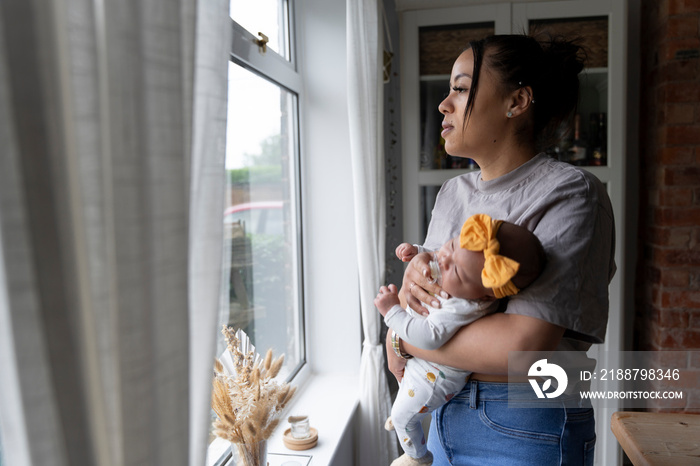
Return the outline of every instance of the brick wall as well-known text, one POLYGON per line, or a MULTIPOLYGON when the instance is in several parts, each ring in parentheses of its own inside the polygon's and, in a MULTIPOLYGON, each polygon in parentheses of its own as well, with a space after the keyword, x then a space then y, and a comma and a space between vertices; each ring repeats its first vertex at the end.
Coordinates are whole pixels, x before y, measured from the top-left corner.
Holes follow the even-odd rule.
MULTIPOLYGON (((663 350, 700 349, 700 0, 641 0, 641 19, 640 168, 640 191, 639 258, 637 276, 634 350, 663 350)), ((694 385, 688 388, 695 400, 688 400, 682 405, 675 404, 675 409, 700 412, 700 409, 688 409, 688 403, 700 408, 700 390, 698 386, 700 361, 687 359, 684 380, 694 385)))

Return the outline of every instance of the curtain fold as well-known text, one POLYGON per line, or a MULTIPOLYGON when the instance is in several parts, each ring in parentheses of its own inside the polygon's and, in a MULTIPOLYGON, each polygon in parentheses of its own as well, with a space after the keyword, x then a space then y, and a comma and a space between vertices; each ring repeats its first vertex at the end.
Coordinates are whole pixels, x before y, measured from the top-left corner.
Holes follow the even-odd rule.
POLYGON ((385 212, 383 134, 383 60, 381 6, 377 0, 347 1, 348 103, 355 215, 360 292, 360 304, 364 337, 360 369, 360 410, 361 414, 359 464, 389 464, 398 454, 395 436, 384 429, 384 422, 390 414, 391 402, 388 385, 384 371, 383 343, 380 339, 381 319, 373 304, 377 291, 384 279, 385 212))
POLYGON ((113 2, 86 0, 4 0, 0 5, 0 217, 0 417, 4 458, 11 465, 94 465, 203 463, 209 412, 209 374, 213 358, 220 279, 226 87, 228 18, 226 1, 153 0, 113 2))
POLYGON ((225 206, 225 158, 228 88, 228 70, 231 28, 228 0, 205 0, 197 2, 196 41, 195 48, 192 156, 190 183, 190 287, 189 320, 190 342, 198 342, 190 347, 190 466, 204 465, 211 415, 210 401, 212 365, 216 352, 216 337, 219 333, 218 314, 221 291, 221 268, 223 253, 223 225, 222 218, 225 206))

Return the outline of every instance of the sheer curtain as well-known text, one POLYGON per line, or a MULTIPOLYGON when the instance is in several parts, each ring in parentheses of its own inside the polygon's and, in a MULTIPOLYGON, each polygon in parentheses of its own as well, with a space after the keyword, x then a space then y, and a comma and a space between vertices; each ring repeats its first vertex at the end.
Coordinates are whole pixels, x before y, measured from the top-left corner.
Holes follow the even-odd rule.
POLYGON ((204 464, 208 419, 209 376, 213 356, 219 290, 224 179, 224 151, 229 21, 226 0, 133 0, 116 2, 100 0, 3 0, 0 4, 0 290, 0 428, 7 465, 43 465, 204 464))
POLYGON ((389 464, 398 454, 394 433, 383 430, 384 422, 390 414, 391 402, 388 385, 384 370, 383 342, 380 338, 381 317, 373 305, 373 300, 384 279, 385 215, 384 170, 382 105, 383 65, 381 6, 378 0, 347 1, 348 99, 356 229, 360 290, 360 303, 364 338, 360 370, 360 405, 361 415, 359 464, 389 464))

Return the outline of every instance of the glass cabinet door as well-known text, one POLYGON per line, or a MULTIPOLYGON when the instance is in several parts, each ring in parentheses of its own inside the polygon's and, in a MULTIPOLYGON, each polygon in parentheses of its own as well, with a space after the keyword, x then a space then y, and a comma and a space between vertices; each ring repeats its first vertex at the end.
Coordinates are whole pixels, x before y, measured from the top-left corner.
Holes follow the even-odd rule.
POLYGON ((586 53, 585 68, 580 77, 580 97, 576 113, 560 128, 561 142, 546 149, 550 155, 564 161, 581 166, 606 166, 607 160, 608 134, 607 130, 608 100, 608 16, 598 17, 542 19, 530 19, 528 27, 530 34, 556 37, 579 38, 586 53))
POLYGON ((470 159, 452 157, 445 152, 444 141, 441 136, 443 115, 438 111, 438 106, 448 93, 451 70, 455 60, 471 42, 495 34, 495 22, 480 23, 425 26, 419 28, 420 103, 421 139, 419 164, 421 170, 442 169, 475 169, 477 165, 470 159))

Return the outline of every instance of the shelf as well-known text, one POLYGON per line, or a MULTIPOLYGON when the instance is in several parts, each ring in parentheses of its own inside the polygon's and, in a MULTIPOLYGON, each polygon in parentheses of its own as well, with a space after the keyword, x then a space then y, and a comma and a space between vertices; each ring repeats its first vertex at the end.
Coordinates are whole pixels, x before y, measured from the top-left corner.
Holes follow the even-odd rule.
POLYGON ((435 81, 449 81, 451 76, 448 74, 440 74, 438 75, 421 75, 420 77, 420 81, 424 82, 435 81))
POLYGON ((602 183, 607 184, 611 179, 611 169, 607 166, 581 166, 581 168, 591 173, 599 179, 602 183))
POLYGON ((606 68, 596 68, 594 69, 587 69, 581 72, 579 79, 581 86, 595 89, 599 93, 607 93, 608 85, 608 72, 606 68))
POLYGON ((586 68, 580 73, 582 74, 586 74, 590 75, 597 74, 606 74, 607 76, 608 71, 608 67, 598 67, 596 68, 586 68))

